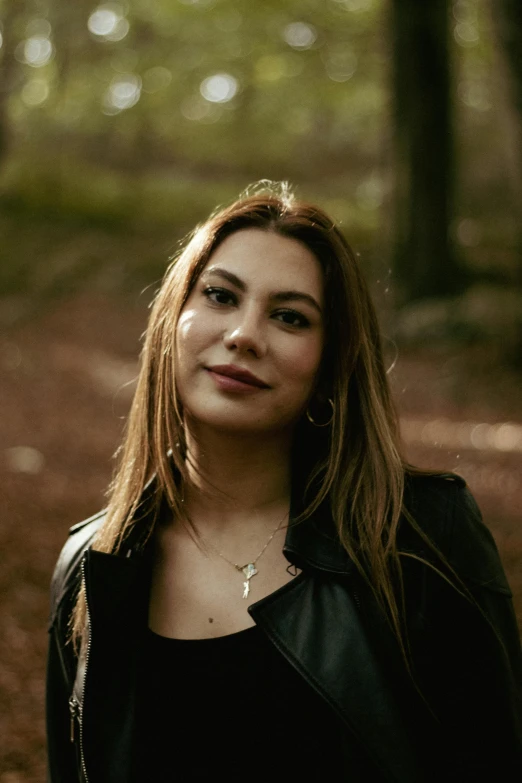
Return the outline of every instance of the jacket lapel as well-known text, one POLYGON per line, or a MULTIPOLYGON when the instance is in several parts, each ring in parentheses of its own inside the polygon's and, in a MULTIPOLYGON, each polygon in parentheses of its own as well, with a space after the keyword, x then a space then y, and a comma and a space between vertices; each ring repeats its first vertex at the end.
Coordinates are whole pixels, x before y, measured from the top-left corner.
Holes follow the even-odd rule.
MULTIPOLYGON (((361 583, 354 564, 341 544, 327 503, 323 503, 311 517, 289 527, 283 552, 291 563, 305 570, 306 578, 297 577, 288 585, 250 608, 253 618, 266 632, 278 648, 335 709, 388 780, 400 783, 416 783, 423 779, 410 738, 412 734, 405 724, 398 705, 412 689, 407 677, 399 649, 386 621, 367 587, 361 583), (355 584, 361 585, 357 589, 357 604, 355 597, 355 584)), ((291 518, 300 510, 298 496, 293 494, 291 518)))
POLYGON ((249 608, 253 618, 265 631, 276 646, 313 687, 331 704, 388 780, 403 783, 418 783, 423 777, 417 763, 409 735, 375 651, 370 644, 348 584, 343 580, 310 574, 297 577, 288 585, 249 608))

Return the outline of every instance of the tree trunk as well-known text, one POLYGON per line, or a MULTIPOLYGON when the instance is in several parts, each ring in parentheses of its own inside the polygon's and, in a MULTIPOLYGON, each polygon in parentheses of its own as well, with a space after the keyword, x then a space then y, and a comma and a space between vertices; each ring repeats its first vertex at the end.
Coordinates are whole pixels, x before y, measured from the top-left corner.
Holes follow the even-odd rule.
POLYGON ((394 105, 396 183, 395 246, 394 250, 399 302, 434 296, 450 295, 461 290, 464 275, 457 264, 450 231, 453 206, 454 176, 452 120, 450 90, 450 67, 448 53, 448 0, 391 0, 392 19, 394 76, 394 105))
MULTIPOLYGON (((518 209, 522 209, 522 0, 492 0, 491 5, 491 12, 496 32, 507 67, 512 105, 514 110, 511 116, 514 121, 513 125, 514 147, 514 165, 513 190, 518 209)), ((521 227, 518 244, 519 255, 518 274, 518 280, 522 285, 522 227, 521 227)))

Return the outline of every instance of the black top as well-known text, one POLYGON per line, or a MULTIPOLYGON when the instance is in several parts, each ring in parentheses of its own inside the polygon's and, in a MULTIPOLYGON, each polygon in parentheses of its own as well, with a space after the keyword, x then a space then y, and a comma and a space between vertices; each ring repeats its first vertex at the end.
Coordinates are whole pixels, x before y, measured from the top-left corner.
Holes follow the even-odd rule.
POLYGON ((169 639, 148 631, 139 677, 135 748, 137 753, 136 781, 152 780, 156 783, 171 781, 214 780, 225 774, 227 781, 296 780, 333 780, 343 769, 341 753, 341 723, 329 705, 314 691, 256 625, 243 631, 222 637, 196 640, 169 639))

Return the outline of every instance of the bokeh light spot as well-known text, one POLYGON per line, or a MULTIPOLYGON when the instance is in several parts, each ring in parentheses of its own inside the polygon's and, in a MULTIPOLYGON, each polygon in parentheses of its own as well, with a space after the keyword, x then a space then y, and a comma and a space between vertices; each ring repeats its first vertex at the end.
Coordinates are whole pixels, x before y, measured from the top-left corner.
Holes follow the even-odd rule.
POLYGON ((457 43, 464 47, 468 47, 475 46, 479 40, 479 35, 477 27, 472 22, 460 22, 455 25, 454 36, 457 43))
POLYGON ((96 36, 111 41, 117 41, 121 40, 128 34, 130 27, 129 21, 125 18, 125 10, 120 4, 105 4, 97 7, 89 17, 87 25, 90 32, 96 36))
POLYGON ((183 117, 192 122, 198 122, 206 124, 210 124, 219 121, 222 115, 222 109, 220 105, 215 103, 210 103, 202 98, 199 94, 188 98, 181 103, 180 110, 183 117))
POLYGON ((209 103, 198 97, 192 97, 182 101, 180 108, 182 115, 187 119, 191 121, 201 121, 208 113, 211 109, 209 103))
POLYGON ((486 423, 480 423, 473 426, 470 435, 470 443, 473 448, 478 449, 487 449, 490 445, 490 426, 486 423))
POLYGON ((475 21, 477 16, 477 10, 474 2, 470 0, 456 0, 453 5, 453 15, 456 21, 469 23, 475 21))
POLYGON ((218 73, 204 79, 200 86, 201 95, 208 101, 212 103, 224 103, 233 99, 237 92, 238 88, 238 83, 236 78, 226 73, 218 73))
POLYGON ((26 106, 33 107, 39 106, 47 100, 50 91, 48 82, 43 79, 32 79, 25 84, 21 92, 21 99, 26 106))
POLYGON ((46 65, 51 59, 53 55, 53 47, 51 41, 45 37, 31 37, 26 40, 23 45, 23 61, 27 64, 33 67, 40 67, 46 65))
POLYGON ((421 443, 427 446, 436 446, 452 449, 465 449, 481 451, 497 451, 515 453, 522 453, 522 425, 512 422, 505 422, 498 424, 468 421, 460 422, 444 418, 429 420, 401 418, 401 432, 407 443, 421 443))
POLYGON ((98 36, 104 36, 108 35, 114 31, 120 18, 114 10, 107 8, 100 8, 91 14, 88 21, 88 28, 90 32, 98 36))
POLYGON ((103 104, 104 112, 108 114, 115 114, 132 107, 139 101, 141 93, 141 79, 137 76, 133 74, 128 74, 122 77, 116 77, 112 82, 105 94, 103 104))
POLYGON ((118 22, 113 32, 105 37, 107 40, 116 42, 122 40, 126 37, 130 29, 130 22, 125 18, 121 18, 118 22))
POLYGON ((467 247, 475 247, 479 245, 482 239, 482 229, 480 225, 477 221, 470 218, 465 218, 460 220, 457 226, 457 238, 460 244, 467 247))
POLYGON ((480 82, 476 81, 465 82, 461 82, 458 87, 458 94, 463 103, 469 107, 478 111, 488 111, 491 107, 488 88, 480 82))
POLYGON ((16 472, 37 475, 43 468, 45 463, 45 459, 42 453, 35 448, 27 446, 15 446, 5 450, 5 456, 9 467, 11 471, 16 472))
POLYGON ((522 451, 522 426, 507 422, 506 422, 498 426, 495 430, 492 438, 494 446, 497 450, 509 452, 518 451, 522 451))
POLYGON ((325 58, 325 67, 328 77, 333 81, 342 83, 348 81, 354 74, 357 68, 358 61, 356 55, 348 49, 330 50, 325 58))
POLYGON ((287 44, 293 48, 302 50, 310 48, 314 44, 317 39, 317 31, 313 26, 303 22, 296 22, 286 25, 283 31, 283 37, 287 44))

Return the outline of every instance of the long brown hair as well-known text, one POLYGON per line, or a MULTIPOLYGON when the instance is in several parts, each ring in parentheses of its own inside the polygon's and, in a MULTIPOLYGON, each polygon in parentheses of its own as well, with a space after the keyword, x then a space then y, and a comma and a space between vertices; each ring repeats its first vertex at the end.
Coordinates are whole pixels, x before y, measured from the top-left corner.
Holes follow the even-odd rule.
MULTIPOLYGON (((176 368, 173 359, 173 337, 181 310, 212 253, 227 236, 241 229, 255 227, 303 242, 318 257, 324 276, 326 309, 325 344, 318 387, 324 399, 333 400, 333 418, 329 427, 313 427, 305 418, 297 426, 295 441, 307 447, 294 450, 295 454, 309 455, 297 464, 303 480, 304 519, 327 499, 341 542, 360 572, 368 579, 397 636, 404 652, 400 603, 394 587, 401 572, 395 537, 402 509, 406 467, 400 453, 397 417, 391 400, 376 314, 358 261, 337 225, 319 208, 295 199, 286 187, 263 187, 215 213, 204 223, 196 228, 170 265, 154 301, 142 351, 140 372, 119 458, 119 466, 110 490, 107 514, 92 546, 98 551, 117 554, 133 527, 142 526, 144 540, 152 531, 161 505, 167 503, 174 517, 187 524, 181 500, 181 486, 186 478, 184 431, 182 413, 176 393, 176 368), (153 491, 145 514, 140 511, 145 488, 153 480, 153 491)), ((76 644, 81 640, 85 623, 85 597, 81 590, 72 616, 72 637, 76 644)))

